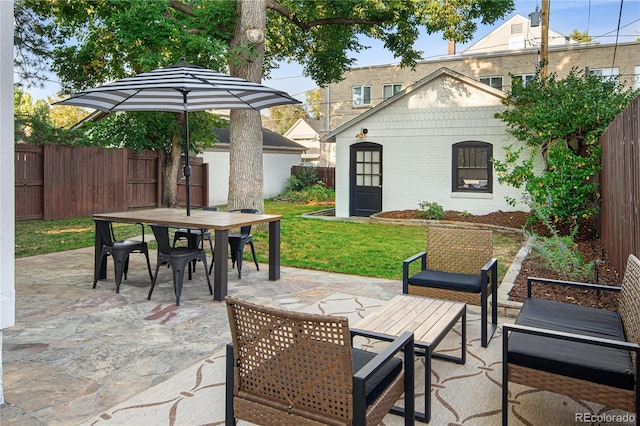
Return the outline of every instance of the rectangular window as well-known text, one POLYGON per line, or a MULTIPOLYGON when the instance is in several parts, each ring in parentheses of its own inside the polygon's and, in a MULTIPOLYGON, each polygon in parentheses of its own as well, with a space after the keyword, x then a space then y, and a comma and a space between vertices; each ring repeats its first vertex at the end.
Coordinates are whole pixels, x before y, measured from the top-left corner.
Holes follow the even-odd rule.
POLYGON ((526 86, 535 76, 534 74, 524 74, 522 75, 516 75, 512 76, 511 81, 511 86, 512 94, 517 96, 518 90, 526 86))
POLYGON ((374 150, 376 151, 358 151, 356 155, 356 185, 361 186, 378 187, 381 183, 380 177, 381 173, 381 164, 380 151, 374 150))
POLYGON ((367 106, 371 105, 371 86, 361 85, 363 86, 354 86, 352 89, 352 107, 358 107, 367 106))
POLYGON ((619 68, 617 67, 613 67, 615 68, 591 68, 589 71, 593 74, 598 76, 604 79, 609 78, 614 79, 618 79, 619 72, 619 68))
POLYGON ((457 143, 453 145, 453 188, 453 192, 477 192, 492 193, 492 166, 491 162, 492 152, 492 145, 487 143, 473 141, 457 143))
POLYGON ((383 100, 385 100, 393 96, 398 93, 402 90, 402 84, 384 84, 382 88, 382 95, 383 100))
POLYGON ((503 84, 503 77, 501 76, 495 76, 491 77, 483 77, 479 78, 480 82, 488 85, 499 90, 502 90, 503 84))

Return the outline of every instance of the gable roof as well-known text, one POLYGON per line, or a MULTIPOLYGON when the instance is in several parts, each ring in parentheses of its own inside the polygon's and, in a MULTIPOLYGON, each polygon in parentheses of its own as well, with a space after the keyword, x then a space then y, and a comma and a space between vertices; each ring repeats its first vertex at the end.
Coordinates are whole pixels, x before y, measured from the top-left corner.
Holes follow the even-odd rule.
POLYGON ((307 138, 316 137, 321 134, 320 129, 321 125, 319 119, 303 118, 298 118, 294 124, 284 133, 284 136, 289 138, 294 134, 299 137, 299 132, 304 132, 304 128, 306 127, 310 130, 307 130, 316 134, 314 135, 307 133, 306 136, 307 138))
POLYGON ((445 67, 441 68, 409 86, 400 92, 384 101, 367 111, 350 120, 322 137, 321 140, 325 142, 332 140, 341 132, 353 126, 372 115, 403 98, 415 92, 424 86, 443 76, 447 76, 458 80, 467 85, 474 87, 479 90, 486 92, 500 98, 505 98, 506 94, 502 91, 468 77, 462 74, 449 69, 445 67))
MULTIPOLYGON (((542 36, 541 29, 541 25, 534 27, 530 26, 530 19, 517 13, 483 37, 466 48, 460 55, 466 55, 482 53, 488 53, 500 51, 516 50, 528 48, 539 48, 542 36), (512 28, 519 28, 520 32, 516 33, 512 33, 512 28)), ((569 37, 556 31, 549 29, 549 45, 552 46, 574 44, 578 43, 569 37)))
MULTIPOLYGON (((290 150, 302 152, 308 148, 263 127, 262 129, 263 137, 263 148, 286 150, 290 150)), ((216 134, 219 142, 215 145, 230 146, 230 133, 229 126, 222 128, 216 128, 212 130, 216 134)))

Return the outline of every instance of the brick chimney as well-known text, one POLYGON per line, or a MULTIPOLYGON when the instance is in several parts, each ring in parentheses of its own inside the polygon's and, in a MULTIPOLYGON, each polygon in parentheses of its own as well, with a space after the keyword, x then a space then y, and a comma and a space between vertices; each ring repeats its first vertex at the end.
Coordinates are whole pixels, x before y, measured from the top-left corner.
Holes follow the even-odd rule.
POLYGON ((456 41, 450 40, 448 42, 448 55, 455 55, 456 51, 456 47, 455 42, 456 41))

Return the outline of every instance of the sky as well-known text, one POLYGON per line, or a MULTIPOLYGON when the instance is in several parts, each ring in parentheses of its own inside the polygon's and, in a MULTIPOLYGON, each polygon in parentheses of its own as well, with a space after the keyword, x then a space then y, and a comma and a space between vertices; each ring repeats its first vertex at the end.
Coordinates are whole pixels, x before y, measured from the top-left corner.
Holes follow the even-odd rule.
MULTIPOLYGON (((575 29, 581 32, 587 31, 594 41, 603 44, 612 44, 637 40, 640 36, 640 0, 550 0, 549 28, 567 36, 575 29), (618 22, 620 22, 620 30, 618 31, 618 22)), ((272 71, 270 78, 263 80, 262 84, 284 91, 304 102, 306 91, 314 89, 318 86, 310 79, 302 75, 302 67, 298 64, 282 63, 278 69, 272 71)), ((362 43, 371 47, 359 53, 355 67, 388 64, 400 62, 377 40, 365 39, 362 43)), ((541 0, 515 0, 515 10, 491 26, 479 25, 478 30, 470 42, 456 45, 456 51, 460 52, 489 33, 517 13, 527 16, 541 5, 541 0)), ((417 42, 415 48, 423 52, 423 59, 427 60, 447 55, 447 41, 442 39, 442 32, 431 35, 424 34, 417 42)), ((32 88, 27 90, 35 100, 54 96, 60 85, 54 81, 50 81, 41 89, 32 88)))
MULTIPOLYGON (((568 36, 575 28, 582 32, 587 31, 594 41, 603 44, 615 44, 617 34, 618 42, 636 41, 640 36, 640 0, 550 0, 549 28, 568 36), (620 33, 617 32, 621 2, 622 4, 622 15, 620 21, 620 33)), ((272 72, 270 79, 264 79, 262 84, 285 91, 304 102, 304 93, 317 87, 314 81, 302 76, 302 67, 298 64, 284 64, 279 69, 272 72)), ((457 44, 456 51, 460 52, 489 33, 517 13, 526 16, 535 11, 536 6, 541 7, 541 0, 515 0, 515 10, 491 26, 479 26, 473 40, 464 44, 457 44)), ((365 44, 370 44, 371 48, 359 53, 355 67, 389 64, 399 62, 389 51, 385 50, 381 42, 369 39, 365 44)), ((448 43, 442 37, 442 32, 431 35, 424 34, 416 43, 416 49, 423 51, 423 58, 427 60, 446 55, 448 50, 448 43)))

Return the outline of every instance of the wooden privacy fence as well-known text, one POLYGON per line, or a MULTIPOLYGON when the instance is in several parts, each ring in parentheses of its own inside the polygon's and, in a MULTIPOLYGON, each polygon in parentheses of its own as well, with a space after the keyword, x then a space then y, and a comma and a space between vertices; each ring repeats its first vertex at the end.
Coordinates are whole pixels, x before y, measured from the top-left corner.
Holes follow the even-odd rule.
MULTIPOLYGON (((335 189, 335 167, 312 167, 315 169, 317 178, 318 181, 322 182, 329 188, 335 189)), ((305 169, 311 166, 293 166, 291 169, 291 175, 294 175, 296 169, 304 167, 305 169)))
MULTIPOLYGON (((157 207, 161 205, 162 160, 158 153, 151 151, 140 152, 124 149, 109 149, 94 147, 75 147, 55 145, 40 145, 16 144, 15 149, 15 216, 17 221, 36 219, 55 219, 88 216, 95 213, 157 207)), ((191 205, 195 207, 208 204, 208 168, 201 158, 194 158, 189 160, 192 165, 191 188, 191 205)), ((184 205, 185 183, 183 178, 178 185, 179 202, 184 205)))
POLYGON ((602 149, 602 167, 600 175, 601 193, 602 200, 601 207, 601 237, 608 257, 618 273, 623 274, 629 253, 640 257, 640 96, 638 96, 612 123, 601 137, 600 142, 602 149))

